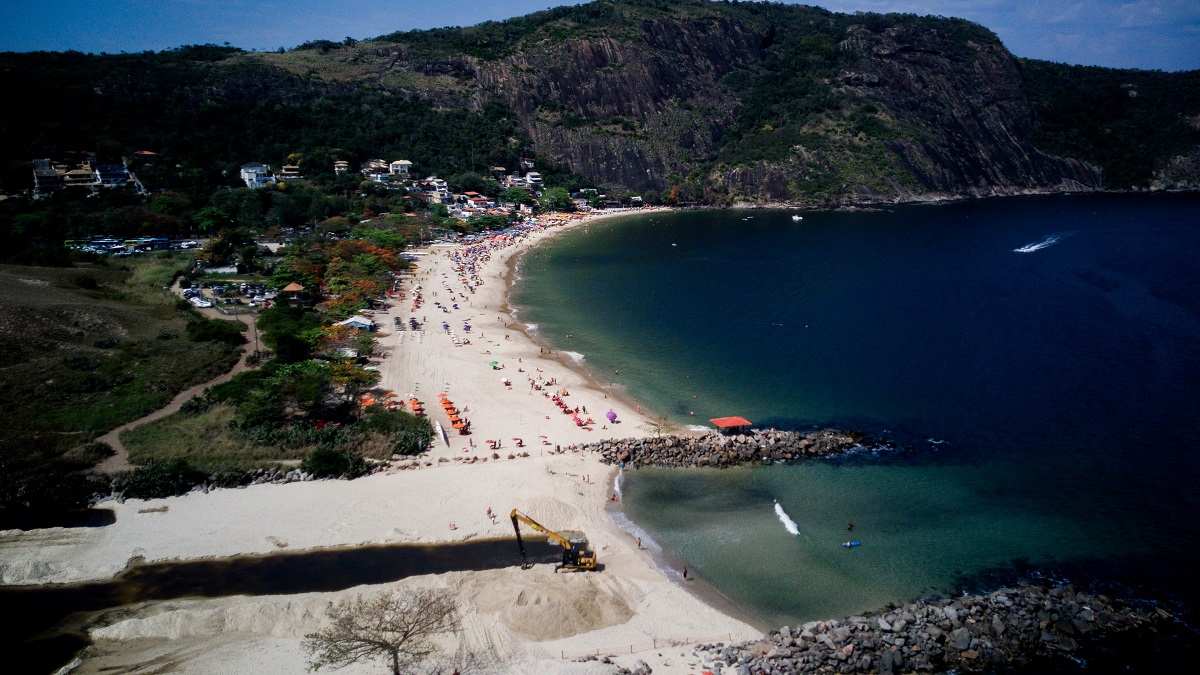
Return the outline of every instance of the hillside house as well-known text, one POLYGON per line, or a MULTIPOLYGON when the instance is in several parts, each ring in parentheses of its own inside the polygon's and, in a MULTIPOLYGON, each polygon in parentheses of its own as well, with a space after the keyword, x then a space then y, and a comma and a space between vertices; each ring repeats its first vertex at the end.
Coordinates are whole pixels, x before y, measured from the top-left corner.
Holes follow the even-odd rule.
POLYGON ((394 161, 389 164, 389 171, 391 175, 407 179, 409 175, 412 165, 411 161, 401 159, 394 161))
POLYGON ((440 203, 451 201, 451 195, 448 185, 446 181, 435 176, 430 176, 419 182, 418 186, 428 199, 434 200, 440 203))
POLYGON ((95 153, 89 152, 70 153, 72 160, 57 161, 46 158, 32 160, 35 197, 46 194, 65 187, 85 187, 92 191, 105 187, 119 187, 136 183, 135 179, 124 164, 97 164, 95 153))
POLYGON ((349 170, 349 162, 344 160, 338 160, 333 163, 334 169, 336 175, 345 175, 349 170))
POLYGON ((249 188, 256 189, 276 182, 268 166, 263 163, 246 163, 240 167, 240 177, 249 188))
POLYGON ((131 181, 131 177, 125 166, 120 164, 106 164, 97 166, 94 170, 94 178, 96 183, 103 187, 117 187, 125 185, 131 181))
POLYGON ((495 205, 495 201, 483 195, 468 193, 467 195, 467 202, 469 206, 475 209, 484 209, 493 208, 495 205))
POLYGON ((283 165, 280 172, 277 176, 277 180, 282 182, 299 180, 303 179, 299 165, 283 165))

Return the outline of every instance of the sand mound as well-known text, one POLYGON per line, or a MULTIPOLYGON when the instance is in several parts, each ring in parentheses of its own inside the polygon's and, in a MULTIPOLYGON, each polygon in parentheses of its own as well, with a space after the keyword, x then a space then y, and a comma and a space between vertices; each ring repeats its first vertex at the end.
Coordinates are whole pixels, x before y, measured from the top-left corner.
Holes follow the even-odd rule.
POLYGON ((516 577, 511 574, 480 574, 466 581, 461 595, 481 613, 497 615, 503 625, 515 634, 533 641, 544 641, 567 637, 627 622, 634 614, 629 591, 609 579, 593 573, 572 572, 554 573, 548 565, 516 577))

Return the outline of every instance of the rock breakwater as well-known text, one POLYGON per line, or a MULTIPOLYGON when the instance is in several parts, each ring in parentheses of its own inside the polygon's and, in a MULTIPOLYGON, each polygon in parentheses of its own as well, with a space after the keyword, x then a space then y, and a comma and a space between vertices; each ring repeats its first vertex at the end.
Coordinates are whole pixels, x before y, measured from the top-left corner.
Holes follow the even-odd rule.
POLYGON ((1086 640, 1140 628, 1149 628, 1174 618, 1162 608, 1129 605, 1121 601, 1077 591, 1071 584, 1053 587, 1024 583, 985 594, 911 603, 840 620, 820 621, 770 632, 759 641, 734 644, 700 644, 692 651, 711 672, 728 672, 727 667, 741 675, 758 675, 766 673, 869 673, 938 672, 953 670, 989 670, 1056 655, 1071 657, 1086 640))
POLYGON ((603 441, 579 446, 580 450, 597 452, 604 463, 635 468, 646 466, 665 467, 723 467, 826 456, 843 452, 862 445, 866 438, 865 434, 835 430, 821 430, 802 432, 768 429, 752 431, 746 434, 726 435, 711 433, 700 435, 663 435, 652 437, 603 441))

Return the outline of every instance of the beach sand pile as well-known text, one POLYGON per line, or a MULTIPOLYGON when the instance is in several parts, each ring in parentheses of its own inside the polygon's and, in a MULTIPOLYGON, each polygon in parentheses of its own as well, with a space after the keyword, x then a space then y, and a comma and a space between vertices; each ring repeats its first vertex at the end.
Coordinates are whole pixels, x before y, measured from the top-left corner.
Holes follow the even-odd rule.
MULTIPOLYGON (((676 573, 663 568, 608 515, 617 468, 601 464, 597 456, 566 450, 568 445, 647 434, 638 411, 592 380, 570 357, 538 346, 508 312, 506 283, 511 259, 568 226, 550 227, 521 239, 478 246, 467 268, 462 247, 430 247, 389 311, 377 314, 385 356, 379 364, 384 388, 423 400, 431 418, 447 428, 449 444, 438 440, 416 470, 396 470, 353 481, 321 481, 255 486, 158 500, 111 503, 117 522, 104 528, 0 532, 0 578, 10 585, 109 579, 133 560, 169 561, 372 543, 447 542, 512 535, 507 511, 516 507, 553 529, 584 531, 603 565, 602 571, 554 573, 552 565, 416 577, 391 584, 358 587, 341 592, 152 602, 107 613, 93 633, 95 643, 76 672, 95 673, 140 666, 183 673, 296 673, 306 668, 302 637, 320 627, 332 602, 355 595, 368 596, 404 588, 441 587, 456 595, 465 630, 444 640, 451 671, 511 673, 609 673, 615 665, 578 660, 589 654, 615 654, 613 662, 630 668, 640 658, 659 672, 690 672, 683 647, 664 649, 671 642, 756 639, 762 632, 707 605, 687 591, 676 573), (455 434, 436 396, 445 393, 471 425, 471 436, 455 434), (565 404, 580 409, 580 426, 546 395, 566 389, 565 404), (391 331, 397 318, 406 324, 412 317, 423 324, 421 331, 391 331), (422 306, 413 308, 414 287, 421 286, 422 306), (529 378, 554 385, 532 389, 529 378), (614 425, 604 415, 610 408, 618 417, 614 425), (486 441, 502 442, 494 451, 486 441)), ((337 672, 378 672, 377 663, 337 672)))

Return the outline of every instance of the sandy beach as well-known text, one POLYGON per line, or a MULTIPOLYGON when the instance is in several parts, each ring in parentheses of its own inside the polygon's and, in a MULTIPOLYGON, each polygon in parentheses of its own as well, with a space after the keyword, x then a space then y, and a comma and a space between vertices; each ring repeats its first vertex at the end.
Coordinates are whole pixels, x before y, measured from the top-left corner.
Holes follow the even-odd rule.
MULTIPOLYGON (((629 668, 642 659, 658 673, 699 673, 687 643, 754 639, 761 631, 714 609, 689 592, 677 571, 663 570, 608 513, 618 470, 568 448, 569 444, 648 434, 645 416, 588 378, 570 356, 540 347, 507 311, 506 279, 512 258, 582 220, 575 220, 511 241, 493 241, 473 247, 435 246, 422 250, 415 276, 400 283, 392 309, 375 315, 381 327, 381 387, 422 400, 431 419, 446 428, 448 443, 439 438, 417 468, 380 473, 359 480, 263 485, 157 500, 110 503, 117 521, 108 527, 0 532, 0 576, 6 584, 60 583, 111 578, 133 560, 168 561, 374 543, 445 542, 512 535, 507 511, 517 507, 553 529, 586 532, 604 568, 597 572, 554 573, 551 565, 417 577, 381 586, 363 586, 336 593, 174 600, 133 607, 92 631, 95 644, 74 673, 96 673, 148 663, 180 673, 295 673, 306 667, 302 636, 321 627, 327 606, 344 596, 381 594, 396 588, 443 587, 455 594, 463 617, 463 632, 444 641, 450 670, 495 673, 608 673, 614 665, 577 659, 588 654, 613 655, 613 662, 629 668), (447 395, 473 433, 459 436, 437 395, 447 395), (422 322, 422 331, 407 330, 409 318, 422 322), (393 330, 397 318, 407 329, 393 330)), ((379 672, 378 664, 364 664, 337 672, 379 672)))

